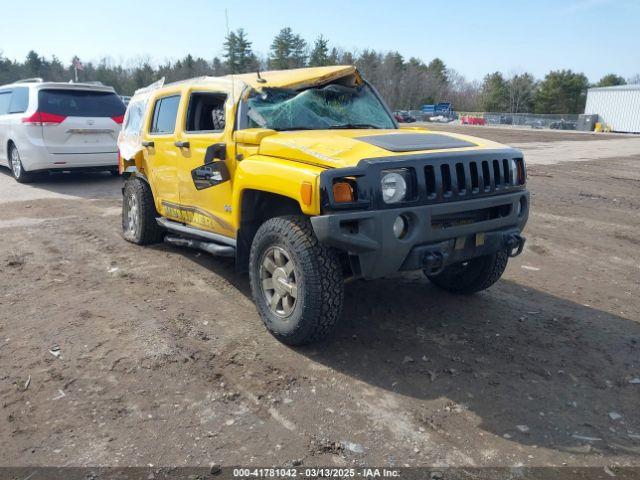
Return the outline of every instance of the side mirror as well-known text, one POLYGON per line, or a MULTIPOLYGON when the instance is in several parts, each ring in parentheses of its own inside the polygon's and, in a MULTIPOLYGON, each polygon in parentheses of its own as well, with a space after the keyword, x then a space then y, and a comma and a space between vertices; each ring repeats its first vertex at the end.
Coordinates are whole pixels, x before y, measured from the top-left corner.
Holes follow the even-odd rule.
POLYGON ((198 167, 191 172, 194 183, 197 190, 201 190, 215 186, 230 180, 230 174, 224 161, 214 161, 198 167))
POLYGON ((205 165, 212 163, 216 160, 222 160, 222 161, 226 160, 226 143, 215 143, 217 144, 210 145, 207 149, 205 153, 205 165))

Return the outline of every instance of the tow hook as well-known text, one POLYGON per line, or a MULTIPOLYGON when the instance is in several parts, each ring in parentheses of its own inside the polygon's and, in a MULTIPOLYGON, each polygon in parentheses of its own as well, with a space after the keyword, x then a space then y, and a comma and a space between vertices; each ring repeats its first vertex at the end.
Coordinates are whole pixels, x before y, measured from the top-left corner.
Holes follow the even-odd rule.
POLYGON ((423 269, 425 274, 433 276, 438 274, 443 271, 449 254, 445 252, 436 251, 434 252, 430 252, 425 255, 423 261, 423 269))
POLYGON ((510 234, 505 237, 504 243, 509 257, 515 257, 522 253, 526 239, 518 234, 510 234))

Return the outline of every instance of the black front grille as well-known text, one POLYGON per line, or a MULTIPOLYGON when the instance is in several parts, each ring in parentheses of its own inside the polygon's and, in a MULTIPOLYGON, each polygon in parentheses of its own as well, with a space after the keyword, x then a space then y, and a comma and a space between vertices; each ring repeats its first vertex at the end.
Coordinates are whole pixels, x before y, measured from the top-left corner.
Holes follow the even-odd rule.
POLYGON ((427 200, 446 201, 494 193, 523 185, 524 181, 523 174, 524 170, 521 158, 479 160, 469 159, 439 162, 431 162, 425 166, 423 172, 427 200))
POLYGON ((504 149, 457 152, 427 155, 412 155, 366 159, 362 160, 356 167, 329 169, 321 174, 321 194, 323 211, 358 209, 382 209, 460 201, 478 197, 495 195, 523 189, 526 177, 525 166, 521 151, 506 148, 504 149), (385 172, 398 169, 409 170, 411 177, 411 195, 407 195, 407 200, 400 203, 388 204, 383 201, 380 180, 385 172), (334 180, 348 178, 355 182, 355 191, 354 202, 337 203, 333 197, 332 187, 334 180))

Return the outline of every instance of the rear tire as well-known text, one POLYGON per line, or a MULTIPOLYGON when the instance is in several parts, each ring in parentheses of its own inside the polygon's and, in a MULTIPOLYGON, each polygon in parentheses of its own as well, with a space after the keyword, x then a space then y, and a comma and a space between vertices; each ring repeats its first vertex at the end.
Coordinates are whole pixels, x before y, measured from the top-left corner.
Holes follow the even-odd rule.
POLYGON ((13 176, 15 180, 19 183, 30 183, 35 179, 35 175, 24 170, 17 147, 11 143, 9 150, 9 161, 13 176))
POLYGON ((472 294, 487 289, 499 280, 506 268, 508 260, 508 256, 506 251, 501 251, 496 253, 472 259, 468 261, 452 265, 446 268, 439 274, 434 276, 425 274, 433 284, 447 291, 458 294, 472 294))
POLYGON ((321 244, 315 236, 309 220, 300 216, 285 216, 270 219, 263 223, 256 233, 251 246, 249 269, 252 295, 262 320, 267 328, 278 340, 290 345, 300 345, 322 340, 330 335, 342 313, 344 293, 341 265, 335 251, 321 244))
POLYGON ((153 196, 150 186, 144 181, 135 177, 126 181, 124 188, 123 204, 122 211, 122 219, 123 237, 128 241, 140 245, 152 244, 162 242, 164 235, 164 231, 157 223, 156 218, 159 216, 155 207, 153 196))

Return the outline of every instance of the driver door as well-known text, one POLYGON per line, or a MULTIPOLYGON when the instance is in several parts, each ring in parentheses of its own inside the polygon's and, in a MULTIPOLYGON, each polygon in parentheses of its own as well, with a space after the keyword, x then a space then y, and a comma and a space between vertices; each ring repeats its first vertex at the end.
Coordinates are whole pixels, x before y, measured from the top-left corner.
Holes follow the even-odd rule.
POLYGON ((231 121, 226 125, 226 111, 227 93, 222 91, 192 91, 187 94, 188 102, 184 124, 177 134, 176 145, 180 146, 181 165, 179 171, 180 201, 182 209, 186 212, 189 225, 235 239, 236 233, 232 223, 231 203, 232 191, 231 168, 233 161, 232 146, 225 143, 229 137, 226 132, 231 132, 233 126, 231 121))

